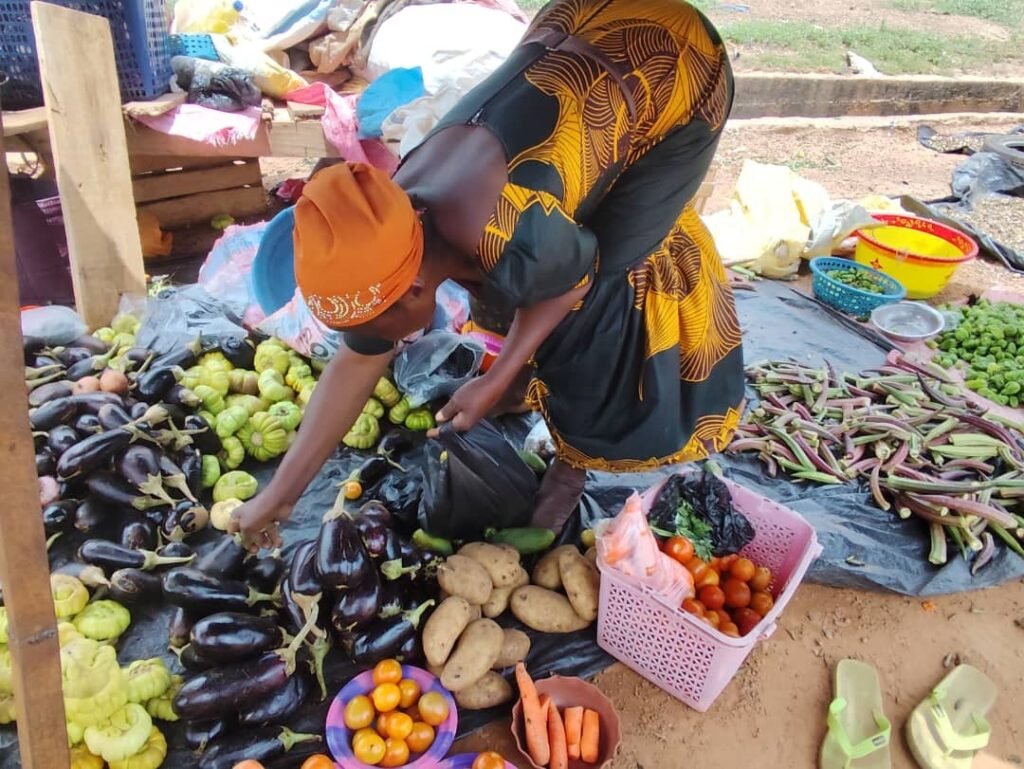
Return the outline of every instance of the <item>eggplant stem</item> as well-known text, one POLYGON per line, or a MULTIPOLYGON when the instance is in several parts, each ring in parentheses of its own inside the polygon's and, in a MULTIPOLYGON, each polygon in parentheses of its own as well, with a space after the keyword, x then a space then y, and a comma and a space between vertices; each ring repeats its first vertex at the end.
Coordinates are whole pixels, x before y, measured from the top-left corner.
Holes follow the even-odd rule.
POLYGON ((305 733, 296 733, 286 727, 282 727, 282 731, 278 738, 286 752, 290 751, 296 744, 314 741, 319 741, 323 738, 319 734, 305 733))
POLYGON ((328 692, 325 679, 324 666, 325 659, 332 646, 331 635, 321 632, 312 644, 306 641, 311 653, 313 671, 321 692, 321 701, 323 701, 328 697, 328 692))
POLYGON ((138 490, 145 495, 162 500, 165 504, 175 505, 177 501, 169 495, 163 485, 163 481, 162 476, 158 475, 147 475, 147 480, 143 483, 137 486, 138 490))

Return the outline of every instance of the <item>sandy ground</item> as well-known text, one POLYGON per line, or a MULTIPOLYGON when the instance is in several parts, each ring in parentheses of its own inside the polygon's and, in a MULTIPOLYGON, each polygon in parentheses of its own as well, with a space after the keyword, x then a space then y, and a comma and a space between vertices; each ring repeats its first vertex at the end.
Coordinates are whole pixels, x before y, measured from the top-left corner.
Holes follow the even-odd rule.
MULTIPOLYGON (((759 767, 816 767, 831 690, 831 673, 837 661, 848 656, 875 664, 881 675, 886 711, 894 726, 892 766, 915 767, 901 731, 908 715, 956 660, 970 662, 985 671, 999 686, 1000 698, 990 718, 994 737, 984 759, 977 759, 973 769, 1024 765, 1024 731, 1015 702, 1024 690, 1024 583, 1014 583, 993 589, 928 601, 803 584, 781 618, 777 633, 757 646, 734 681, 706 714, 692 710, 618 663, 595 679, 617 707, 622 719, 623 741, 613 769, 674 769, 696 763, 702 766, 739 767, 754 757, 759 767)), ((800 173, 825 184, 833 196, 857 198, 871 193, 910 194, 925 199, 947 195, 950 171, 963 158, 936 154, 917 145, 914 124, 872 125, 866 122, 814 121, 775 123, 733 123, 722 140, 716 191, 708 210, 724 204, 744 158, 792 165, 800 173)), ((458 744, 454 752, 496 749, 521 768, 530 766, 516 751, 507 721, 496 723, 458 744)), ((960 270, 951 294, 967 294, 989 286, 1019 281, 997 265, 979 261, 960 270)), ((993 120, 953 120, 953 130, 1005 130, 1022 121, 1001 118, 993 120)))

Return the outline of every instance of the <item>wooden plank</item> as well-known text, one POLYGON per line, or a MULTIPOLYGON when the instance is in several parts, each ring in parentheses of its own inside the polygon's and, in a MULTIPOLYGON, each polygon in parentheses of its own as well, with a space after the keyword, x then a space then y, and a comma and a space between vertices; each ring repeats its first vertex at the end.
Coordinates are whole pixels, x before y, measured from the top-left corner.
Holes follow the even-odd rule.
MULTIPOLYGON (((0 511, 0 582, 4 587, 4 601, 8 616, 8 642, 13 662, 13 690, 18 706, 18 738, 22 769, 50 769, 69 766, 56 625, 49 585, 49 571, 27 409, 23 370, 17 272, 10 207, 8 175, 0 174, 0 351, 0 386, 7 395, 0 403, 0 457, 4 470, 4 498, 0 511)), ((0 157, 4 154, 4 140, 0 136, 0 157)))
POLYGON ((244 160, 248 162, 255 162, 254 158, 233 158, 218 156, 195 157, 148 155, 140 155, 130 157, 131 169, 134 177, 146 173, 184 170, 186 171, 217 167, 221 167, 235 160, 244 160))
POLYGON ((261 126, 254 140, 243 141, 228 145, 218 146, 158 132, 134 121, 125 121, 125 130, 130 154, 134 158, 144 156, 171 156, 192 158, 207 157, 231 158, 236 157, 260 157, 270 155, 269 132, 265 123, 261 126))
POLYGON ((243 217, 263 213, 267 208, 266 194, 261 185, 255 187, 206 192, 184 197, 150 203, 139 206, 139 210, 153 214, 159 221, 162 228, 167 229, 202 222, 207 222, 214 216, 221 214, 228 214, 235 217, 243 217))
POLYGON ((258 162, 254 160, 243 164, 230 163, 200 170, 184 170, 179 172, 151 174, 135 178, 133 182, 134 196, 137 204, 179 197, 196 193, 220 190, 226 190, 247 185, 262 185, 262 176, 258 162))
POLYGON ((272 125, 269 136, 270 147, 269 156, 281 157, 318 158, 329 157, 338 157, 339 153, 326 139, 320 122, 307 120, 295 121, 290 119, 285 122, 275 121, 272 125))
POLYGON ((123 113, 129 117, 158 116, 166 113, 185 103, 188 95, 184 93, 166 93, 151 100, 127 102, 122 107, 123 113))
POLYGON ((318 118, 324 115, 326 110, 324 106, 307 104, 296 102, 288 101, 287 104, 288 111, 292 119, 296 120, 318 118))
POLYGON ((3 136, 9 137, 47 128, 46 112, 44 106, 25 110, 3 112, 2 116, 3 128, 3 136))
POLYGON ((90 328, 106 325, 116 313, 121 294, 145 294, 145 272, 132 195, 131 178, 118 83, 109 23, 103 18, 36 1, 31 4, 45 102, 68 243, 77 309, 90 328), (68 62, 81 62, 82 66, 68 66, 68 62))

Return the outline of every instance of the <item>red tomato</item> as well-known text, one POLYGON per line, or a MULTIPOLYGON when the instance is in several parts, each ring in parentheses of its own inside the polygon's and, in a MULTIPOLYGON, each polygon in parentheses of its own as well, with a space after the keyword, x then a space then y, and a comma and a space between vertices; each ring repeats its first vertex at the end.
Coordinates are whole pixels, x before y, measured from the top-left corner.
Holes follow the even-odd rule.
POLYGON ((737 625, 730 621, 719 625, 719 631, 725 635, 731 637, 736 638, 740 637, 740 634, 737 625))
POLYGON ((681 609, 698 617, 704 617, 704 606, 698 601, 691 598, 687 598, 682 602, 681 609))
POLYGON ((744 582, 732 577, 725 581, 723 588, 726 605, 734 609, 745 608, 750 604, 751 596, 751 592, 749 586, 744 582))
POLYGON ((741 636, 747 635, 761 620, 759 616, 749 608, 740 608, 733 611, 733 618, 741 636))
POLYGON ((707 608, 713 610, 721 609, 725 604, 725 595, 722 589, 715 585, 706 585, 700 589, 699 596, 700 602, 707 608))
POLYGON ((694 581, 695 587, 699 590, 705 587, 712 586, 718 586, 720 583, 720 577, 718 572, 707 566, 701 575, 701 576, 694 575, 694 581))
POLYGON ((749 585, 752 591, 756 591, 767 592, 772 580, 772 572, 766 567, 758 567, 755 571, 754 577, 750 580, 749 585))
POLYGON ((749 582, 755 576, 756 568, 755 564, 749 559, 740 557, 732 564, 729 569, 731 576, 743 582, 749 582))
POLYGON ((719 618, 719 626, 720 628, 726 624, 732 623, 732 618, 728 611, 723 609, 720 609, 715 611, 719 618))
POLYGON ((773 607, 774 601, 770 594, 758 591, 752 594, 749 606, 749 608, 763 618, 773 607))
POLYGON ((694 548, 692 544, 688 539, 678 535, 672 537, 666 541, 663 550, 665 553, 678 562, 685 565, 694 557, 694 548))
POLYGON ((686 567, 696 579, 699 575, 704 573, 709 568, 707 563, 698 557, 695 556, 686 563, 686 567))
POLYGON ((730 554, 720 558, 719 562, 722 572, 728 573, 732 565, 739 557, 737 554, 730 554))
POLYGON ((704 621, 711 626, 717 629, 719 626, 720 619, 718 614, 714 611, 707 611, 703 617, 704 621))

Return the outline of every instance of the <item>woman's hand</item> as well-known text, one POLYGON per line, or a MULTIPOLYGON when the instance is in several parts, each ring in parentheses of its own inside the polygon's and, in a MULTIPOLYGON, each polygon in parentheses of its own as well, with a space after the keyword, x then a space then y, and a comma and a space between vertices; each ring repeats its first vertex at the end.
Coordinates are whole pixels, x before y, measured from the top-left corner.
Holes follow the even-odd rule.
MULTIPOLYGON (((494 377, 490 372, 471 380, 460 387, 452 396, 448 403, 437 413, 436 418, 440 424, 450 422, 455 431, 464 432, 470 429, 489 413, 499 401, 507 388, 507 383, 494 377)), ((436 437, 439 432, 436 428, 427 434, 431 437, 436 437)))
POLYGON ((289 518, 293 507, 291 503, 282 502, 272 489, 268 488, 262 493, 232 511, 229 527, 230 533, 241 533, 243 545, 252 553, 256 553, 261 549, 280 548, 283 544, 278 525, 289 518))

